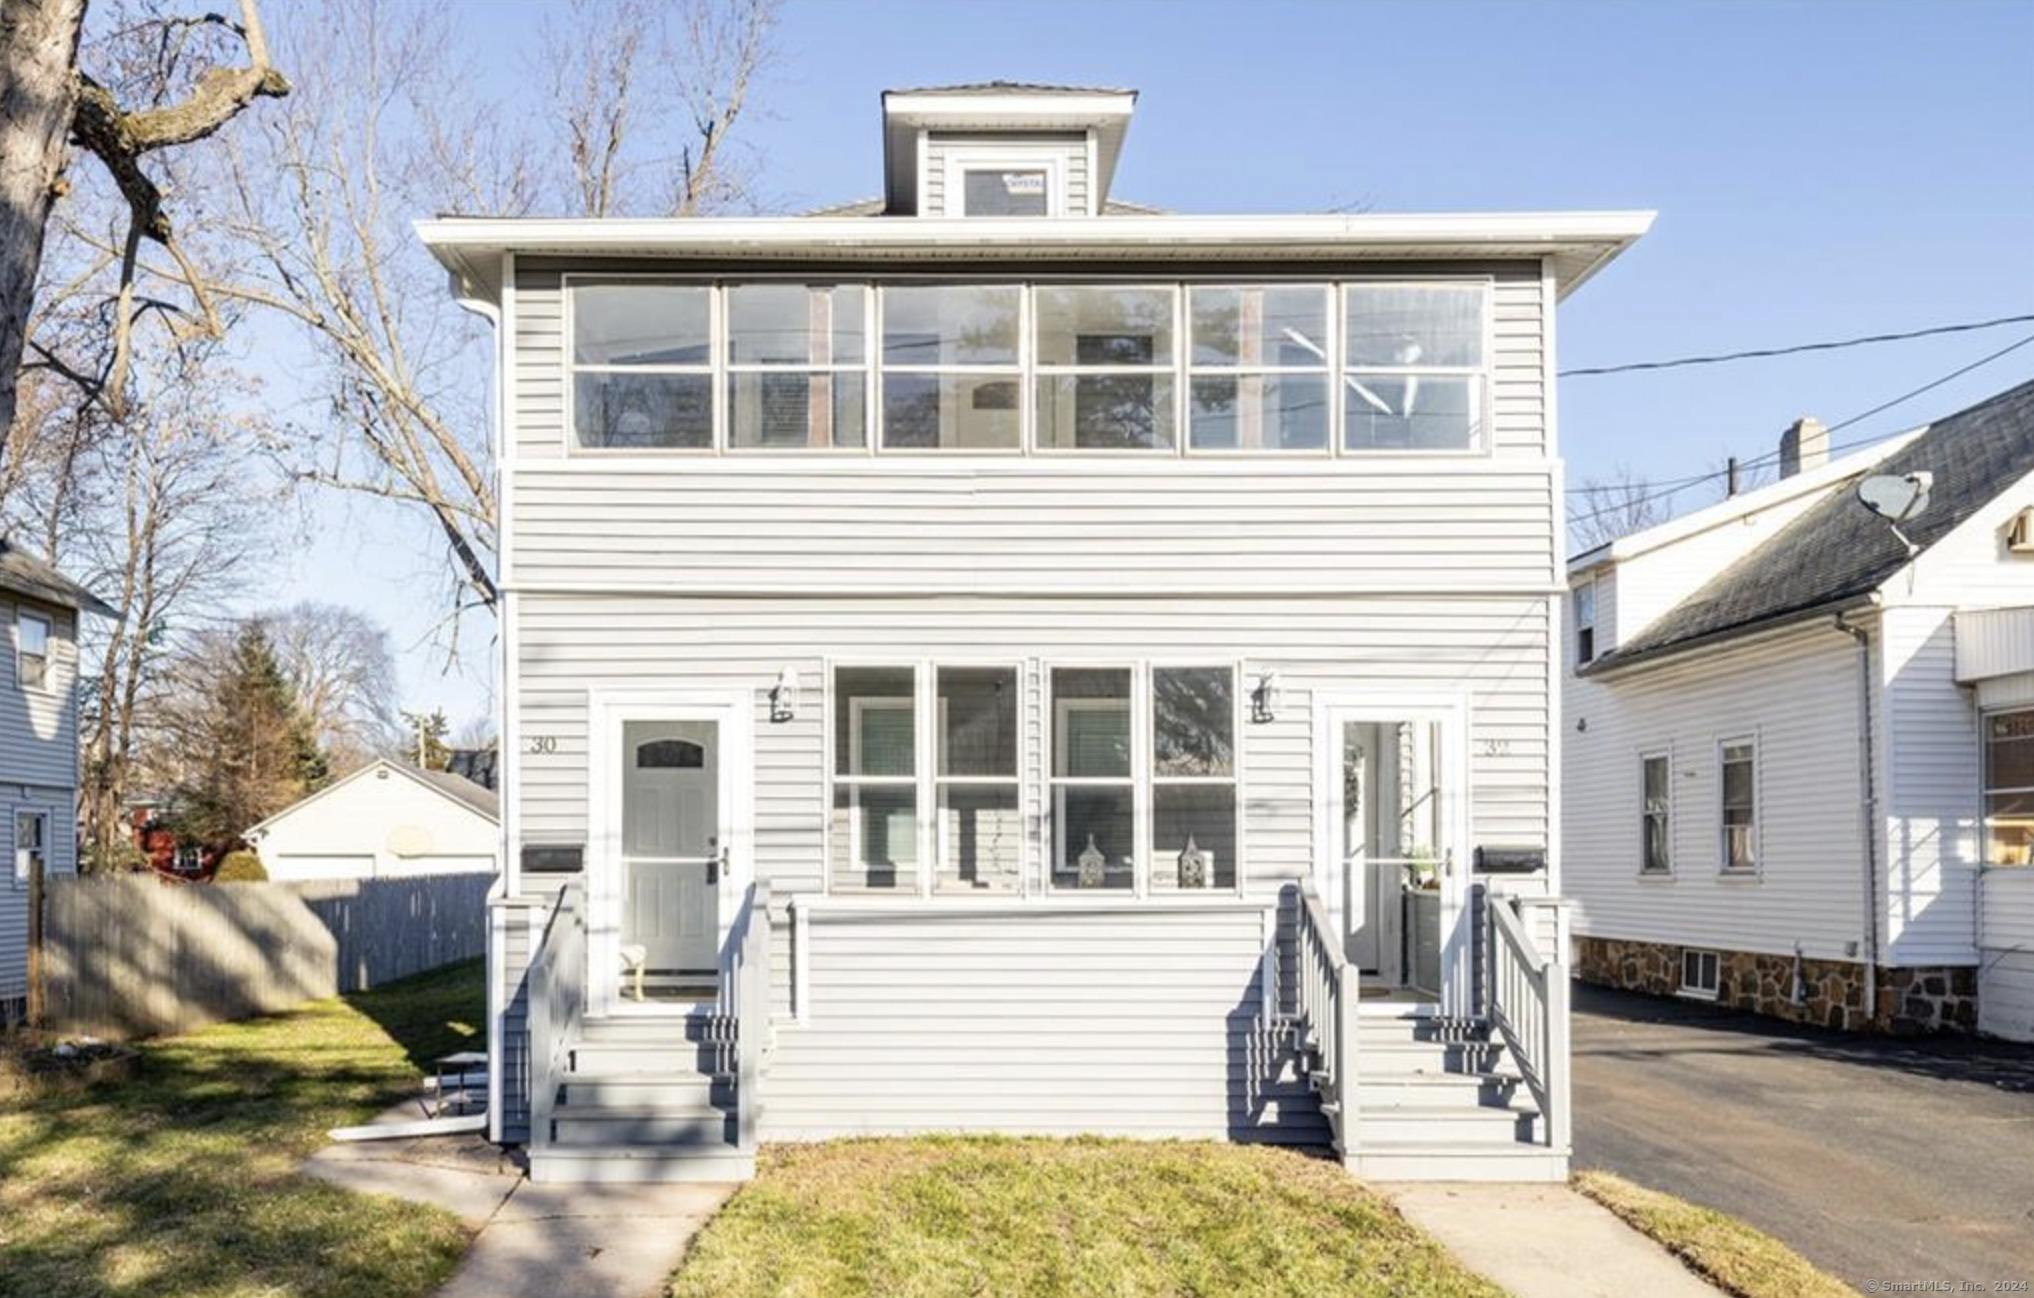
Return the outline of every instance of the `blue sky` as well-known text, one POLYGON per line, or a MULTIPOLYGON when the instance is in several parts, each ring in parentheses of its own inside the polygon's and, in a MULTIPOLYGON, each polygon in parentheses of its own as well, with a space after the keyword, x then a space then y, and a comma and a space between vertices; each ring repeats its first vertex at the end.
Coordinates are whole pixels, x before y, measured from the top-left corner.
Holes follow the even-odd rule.
MULTIPOLYGON (((1653 208, 1660 215, 1651 235, 1564 306, 1558 344, 1564 369, 1799 343, 2034 312, 2034 2, 1990 0, 1922 4, 1799 0, 1789 3, 1359 3, 1178 0, 790 0, 782 21, 779 62, 746 129, 773 205, 789 211, 880 191, 879 92, 886 87, 1002 78, 1126 86, 1142 92, 1113 192, 1183 212, 1653 208)), ((1805 413, 1836 423, 2033 333, 2024 325, 1945 338, 1665 373, 1567 379, 1560 390, 1560 432, 1572 483, 1621 461, 1647 479, 1678 478, 1771 450, 1785 424, 1805 413)), ((278 570, 276 600, 337 593, 388 620, 403 645, 415 644, 438 615, 431 560, 366 507, 352 510, 354 533, 278 570)), ((462 1, 494 89, 524 84, 543 5, 462 1)), ((2034 376, 2034 345, 1838 435, 1840 441, 1909 427, 2034 376)), ((485 707, 485 681, 472 673, 445 679, 419 650, 403 663, 409 701, 442 701, 455 716, 485 707)), ((1674 501, 1685 508, 1708 499, 1701 488, 1674 501)))

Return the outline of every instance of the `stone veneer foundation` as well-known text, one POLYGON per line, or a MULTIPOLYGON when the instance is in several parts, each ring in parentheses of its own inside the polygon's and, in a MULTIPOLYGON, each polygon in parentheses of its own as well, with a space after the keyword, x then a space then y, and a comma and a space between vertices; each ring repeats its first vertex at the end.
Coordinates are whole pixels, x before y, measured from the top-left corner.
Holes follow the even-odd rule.
MULTIPOLYGON (((1799 962, 1801 996, 1795 998, 1796 960, 1793 956, 1719 950, 1717 1004, 1787 1020, 1843 1030, 1909 1035, 1933 1032, 1974 1032, 1977 1024, 1976 970, 1968 967, 1879 967, 1876 1016, 1865 1014, 1864 967, 1861 963, 1802 958, 1799 962)), ((1585 982, 1658 995, 1676 995, 1681 987, 1683 948, 1679 945, 1575 935, 1575 975, 1585 982)))

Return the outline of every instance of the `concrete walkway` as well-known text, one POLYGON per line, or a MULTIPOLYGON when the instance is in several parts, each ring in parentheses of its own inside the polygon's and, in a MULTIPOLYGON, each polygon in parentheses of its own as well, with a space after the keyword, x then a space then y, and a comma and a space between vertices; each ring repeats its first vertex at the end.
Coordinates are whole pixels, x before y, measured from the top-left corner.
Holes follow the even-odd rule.
MULTIPOLYGON (((477 1234, 467 1256, 438 1298, 644 1298, 659 1293, 695 1234, 738 1187, 732 1184, 617 1185, 534 1185, 514 1162, 478 1134, 329 1145, 308 1159, 305 1173, 357 1192, 393 1195, 454 1211, 477 1234)), ((382 1115, 376 1122, 415 1120, 420 1112, 411 1102, 382 1115)))
POLYGON ((1412 1223, 1435 1237, 1464 1264, 1521 1298, 1716 1298, 1719 1292, 1682 1266, 1671 1254, 1600 1206, 1565 1186, 1541 1184, 1397 1184, 1377 1186, 1412 1223))

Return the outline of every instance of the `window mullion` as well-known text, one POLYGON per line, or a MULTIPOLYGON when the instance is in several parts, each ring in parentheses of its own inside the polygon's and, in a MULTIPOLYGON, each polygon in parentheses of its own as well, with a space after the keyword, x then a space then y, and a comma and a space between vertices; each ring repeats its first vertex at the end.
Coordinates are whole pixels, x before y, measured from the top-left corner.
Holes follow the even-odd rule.
POLYGON ((1139 900, 1148 897, 1150 890, 1153 804, 1152 789, 1153 710, 1151 706, 1151 671, 1148 664, 1137 668, 1132 677, 1132 735, 1133 893, 1139 900))
POLYGON ((920 896, 931 897, 937 869, 938 829, 942 819, 938 803, 936 771, 938 717, 933 669, 929 661, 920 661, 916 667, 914 713, 917 721, 915 753, 916 797, 919 806, 918 841, 918 879, 920 896))

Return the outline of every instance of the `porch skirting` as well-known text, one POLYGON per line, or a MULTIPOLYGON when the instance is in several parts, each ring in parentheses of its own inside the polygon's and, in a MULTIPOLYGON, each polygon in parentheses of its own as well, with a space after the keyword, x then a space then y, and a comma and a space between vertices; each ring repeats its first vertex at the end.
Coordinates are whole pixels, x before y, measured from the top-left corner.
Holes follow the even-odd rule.
POLYGON ((1866 1015, 1865 966, 1859 962, 1800 959, 1801 996, 1795 997, 1796 959, 1792 956, 1579 935, 1574 937, 1576 978, 1593 984, 1665 996, 1680 992, 1684 950, 1715 950, 1719 960, 1716 1004, 1795 1022, 1842 1030, 1898 1035, 1976 1031, 1978 1024, 1978 993, 1974 967, 1880 967, 1877 972, 1877 1014, 1866 1015))

